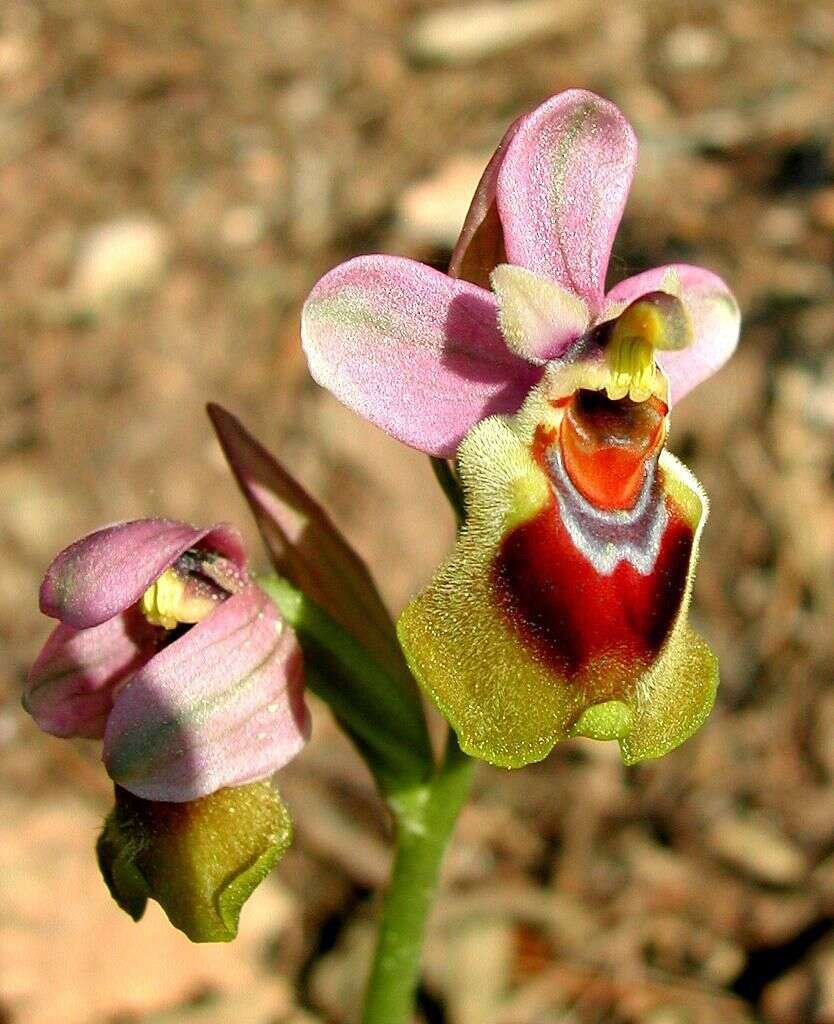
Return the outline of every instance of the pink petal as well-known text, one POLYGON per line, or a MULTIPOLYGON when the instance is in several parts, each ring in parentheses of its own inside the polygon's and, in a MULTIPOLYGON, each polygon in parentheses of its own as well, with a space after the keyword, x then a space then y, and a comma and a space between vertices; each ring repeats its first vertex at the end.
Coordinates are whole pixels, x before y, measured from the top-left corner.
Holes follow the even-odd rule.
POLYGON ((275 569, 301 589, 365 644, 383 665, 401 666, 401 657, 392 622, 366 566, 322 508, 303 487, 243 426, 236 418, 218 405, 209 404, 208 411, 229 464, 254 515, 275 569))
POLYGON ((301 653, 294 632, 281 619, 276 607, 260 589, 252 585, 220 604, 217 609, 149 661, 117 693, 104 736, 104 761, 113 780, 145 800, 189 801, 223 788, 265 778, 288 762, 303 746, 309 734, 309 717, 304 703, 301 653))
POLYGON ((562 285, 585 299, 594 314, 600 310, 609 256, 631 182, 638 148, 633 130, 616 106, 592 93, 581 90, 571 90, 552 97, 522 121, 510 142, 498 175, 497 188, 498 209, 503 227, 507 261, 558 281, 562 285))
POLYGON ((740 322, 739 307, 732 293, 720 277, 705 269, 683 264, 673 264, 652 269, 625 280, 614 287, 605 298, 608 308, 628 303, 653 290, 669 290, 680 285, 679 294, 693 321, 695 342, 684 350, 657 352, 657 360, 669 380, 672 403, 678 401, 697 385, 718 370, 732 354, 738 341, 740 322))
POLYGON ((449 265, 449 276, 466 280, 485 288, 489 288, 491 271, 499 264, 506 262, 503 232, 496 201, 496 185, 507 147, 527 114, 513 122, 503 137, 482 175, 471 203, 449 265))
POLYGON ((112 705, 114 688, 124 679, 137 670, 156 652, 155 639, 158 632, 146 622, 137 609, 131 609, 97 626, 80 630, 62 623, 55 628, 31 668, 24 691, 23 704, 42 730, 57 736, 99 738, 103 735, 106 720, 112 705))
POLYGON ((225 524, 199 529, 185 523, 162 519, 143 519, 109 526, 94 532, 75 542, 59 554, 48 568, 40 590, 40 607, 44 613, 78 628, 90 627, 106 621, 138 601, 146 589, 185 551, 198 544, 231 560, 244 570, 246 558, 240 535, 233 527, 225 524))
POLYGON ((542 372, 508 350, 499 331, 494 297, 483 289, 449 277, 429 267, 403 258, 376 255, 357 258, 334 269, 316 285, 305 305, 302 317, 302 339, 313 377, 348 406, 408 445, 435 456, 452 457, 461 438, 477 422, 490 414, 515 412, 542 372))

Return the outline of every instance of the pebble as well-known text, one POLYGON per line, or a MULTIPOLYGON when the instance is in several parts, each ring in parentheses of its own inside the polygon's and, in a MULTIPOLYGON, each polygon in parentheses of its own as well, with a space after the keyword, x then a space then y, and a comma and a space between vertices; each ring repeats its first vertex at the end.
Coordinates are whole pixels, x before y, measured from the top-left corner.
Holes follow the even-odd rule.
POLYGON ((796 245, 803 240, 806 229, 806 218, 803 210, 794 206, 782 205, 775 205, 766 208, 759 220, 758 228, 760 236, 765 243, 774 247, 779 247, 796 245))
POLYGON ((405 191, 398 204, 397 213, 401 228, 410 240, 418 243, 452 248, 456 241, 478 182, 489 158, 489 153, 476 156, 459 155, 444 163, 435 174, 414 184, 405 191))
POLYGON ((667 34, 661 43, 660 54, 665 65, 671 70, 681 72, 693 71, 716 67, 723 63, 728 53, 728 43, 725 37, 714 30, 703 26, 681 25, 667 34))
POLYGON ((708 843, 713 852, 759 881, 774 885, 792 885, 802 880, 806 873, 806 862, 802 851, 771 822, 761 816, 739 817, 729 815, 716 821, 708 831, 708 843))
POLYGON ((266 229, 266 221, 263 210, 255 205, 243 204, 229 208, 223 216, 220 228, 221 237, 230 248, 239 249, 244 249, 252 247, 262 239, 266 229))
POLYGON ((70 287, 71 296, 80 307, 90 310, 98 310, 113 302, 117 302, 135 294, 150 291, 158 281, 166 264, 170 248, 170 241, 163 225, 148 215, 136 215, 116 219, 89 229, 82 238, 70 287))
POLYGON ((419 60, 455 65, 470 64, 525 43, 571 31, 584 19, 585 11, 583 4, 558 4, 550 0, 516 0, 516 2, 487 2, 444 8, 427 12, 414 20, 407 31, 405 47, 410 56, 419 60))

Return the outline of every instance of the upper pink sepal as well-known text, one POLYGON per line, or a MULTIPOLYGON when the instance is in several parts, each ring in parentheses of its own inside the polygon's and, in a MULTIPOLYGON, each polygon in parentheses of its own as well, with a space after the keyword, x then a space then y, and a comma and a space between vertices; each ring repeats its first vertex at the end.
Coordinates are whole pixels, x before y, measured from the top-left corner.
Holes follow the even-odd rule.
POLYGON ((499 172, 508 146, 522 123, 529 115, 523 115, 514 121, 504 135, 489 162, 478 184, 449 264, 449 273, 451 277, 463 279, 485 288, 490 287, 490 275, 496 266, 507 261, 504 246, 503 230, 497 208, 496 193, 499 172))
POLYGON ((149 625, 137 609, 133 608, 99 625, 80 630, 64 623, 59 624, 49 637, 29 672, 23 696, 24 706, 44 732, 63 737, 101 738, 112 705, 114 687, 144 664, 155 652, 155 628, 149 625))
POLYGON ((99 625, 139 601, 145 591, 181 554, 198 544, 234 562, 241 571, 245 570, 246 556, 240 535, 234 528, 226 524, 200 529, 184 523, 158 518, 150 518, 115 524, 93 532, 70 545, 57 556, 48 568, 40 589, 40 607, 44 613, 79 629, 99 625))
POLYGON ((672 292, 681 299, 692 321, 694 340, 690 346, 679 351, 658 351, 656 357, 669 382, 671 404, 677 402, 696 386, 717 371, 731 356, 737 345, 740 328, 740 311, 732 292, 719 276, 706 269, 684 264, 673 264, 649 270, 624 280, 612 288, 606 297, 606 317, 615 315, 626 305, 648 293, 657 290, 672 292))
POLYGON ((117 691, 104 735, 104 760, 111 778, 131 792, 148 800, 181 802, 195 799, 217 790, 267 777, 296 755, 308 739, 310 724, 304 700, 301 652, 293 630, 282 621, 274 604, 256 585, 250 585, 222 603, 212 613, 159 653, 117 691))
POLYGON ((492 293, 411 260, 375 255, 356 258, 335 268, 316 285, 305 304, 302 316, 302 340, 313 377, 344 403, 408 445, 435 456, 452 457, 461 439, 476 422, 492 414, 515 412, 530 388, 540 379, 541 370, 509 351, 498 327, 496 304, 492 293))
POLYGON ((506 261, 551 278, 586 301, 594 314, 601 310, 607 267, 614 237, 622 215, 636 163, 637 143, 633 129, 615 104, 585 90, 569 90, 556 95, 521 120, 504 153, 496 183, 497 206, 503 228, 506 261))

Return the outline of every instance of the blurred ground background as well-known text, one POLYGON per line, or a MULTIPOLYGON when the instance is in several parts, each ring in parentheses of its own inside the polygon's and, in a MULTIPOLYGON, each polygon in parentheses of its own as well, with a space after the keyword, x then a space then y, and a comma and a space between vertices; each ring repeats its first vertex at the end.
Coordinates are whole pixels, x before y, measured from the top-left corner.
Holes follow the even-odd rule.
POLYGON ((733 283, 746 317, 741 349, 731 366, 674 411, 672 447, 689 461, 712 497, 693 616, 722 659, 723 683, 716 712, 698 736, 663 761, 626 771, 608 744, 566 743, 544 763, 514 775, 484 768, 460 825, 430 935, 420 1007, 425 1024, 702 1024, 834 1022, 834 444, 834 145, 834 13, 825 3, 730 0, 716 4, 576 0, 438 4, 416 0, 188 0, 4 0, 0 13, 0 616, 0 1019, 6 1024, 336 1024, 353 1021, 368 955, 374 890, 385 878, 388 852, 384 817, 361 764, 317 706, 315 741, 280 781, 297 820, 298 843, 244 912, 240 941, 228 948, 192 947, 154 910, 136 927, 113 906, 94 868, 92 846, 110 794, 94 748, 41 737, 17 706, 23 673, 49 628, 35 608, 39 575, 58 548, 102 522, 148 514, 247 523, 201 409, 208 398, 230 406, 329 504, 398 607, 428 576, 452 540, 451 522, 425 462, 340 407, 308 379, 298 345, 298 311, 308 289, 329 266, 363 251, 392 251, 443 266, 484 162, 510 120, 565 86, 588 86, 619 103, 641 136, 641 162, 611 267, 616 278, 676 258, 707 265, 733 283))

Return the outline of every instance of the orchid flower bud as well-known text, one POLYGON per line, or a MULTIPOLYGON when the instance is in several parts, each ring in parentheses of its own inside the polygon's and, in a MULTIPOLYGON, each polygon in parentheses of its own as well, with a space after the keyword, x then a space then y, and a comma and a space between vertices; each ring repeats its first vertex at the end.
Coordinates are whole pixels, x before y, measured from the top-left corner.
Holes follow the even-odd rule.
POLYGON ((142 918, 148 898, 158 901, 173 924, 195 942, 226 942, 235 938, 242 906, 286 850, 293 836, 289 815, 270 782, 257 782, 218 791, 193 801, 175 803, 143 800, 117 785, 115 807, 109 816, 96 846, 101 871, 114 899, 135 920, 142 918))
POLYGON ((267 777, 296 755, 307 740, 310 720, 304 703, 301 653, 294 634, 264 592, 249 580, 244 552, 237 532, 224 524, 207 530, 165 520, 140 520, 97 530, 60 553, 47 571, 41 590, 41 610, 61 620, 31 668, 24 695, 24 705, 44 730, 59 736, 103 737, 105 765, 114 781, 138 796, 152 800, 189 801, 223 788, 267 777))
POLYGON ((288 814, 265 780, 300 752, 309 735, 300 646, 272 600, 248 578, 245 553, 237 532, 224 524, 206 530, 158 518, 118 524, 87 535, 58 555, 48 569, 41 590, 41 610, 61 620, 30 670, 22 702, 41 728, 57 736, 102 738, 105 767, 117 785, 117 803, 98 848, 106 879, 119 903, 137 917, 149 896, 160 901, 176 925, 193 938, 223 940, 233 937, 241 904, 290 841, 288 814))

